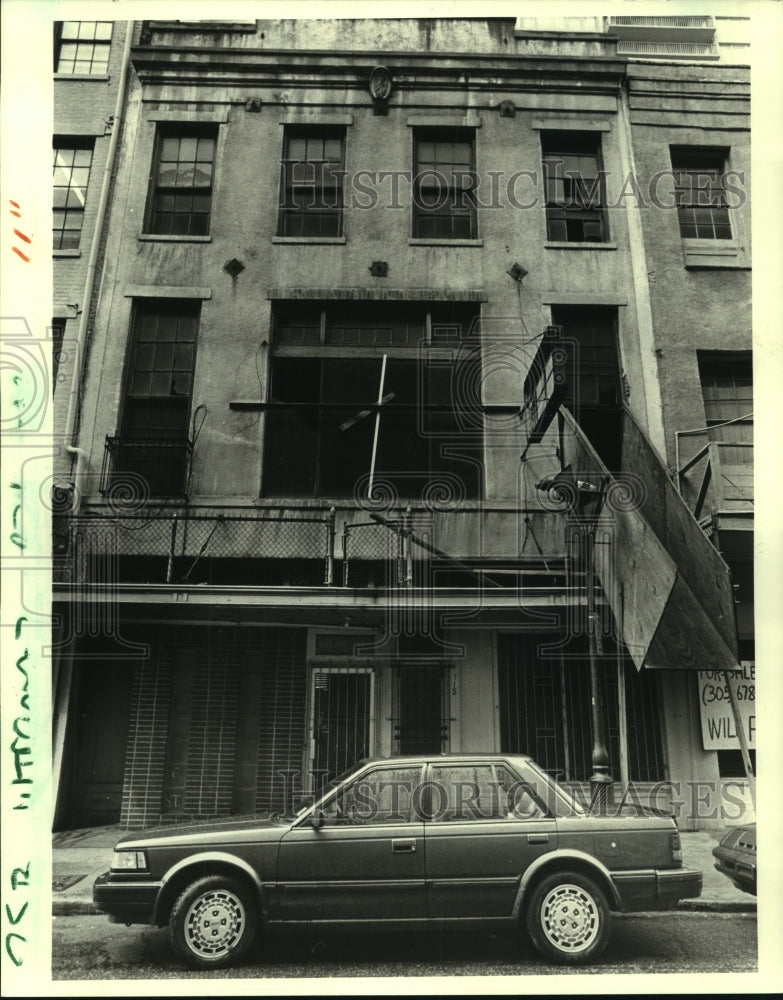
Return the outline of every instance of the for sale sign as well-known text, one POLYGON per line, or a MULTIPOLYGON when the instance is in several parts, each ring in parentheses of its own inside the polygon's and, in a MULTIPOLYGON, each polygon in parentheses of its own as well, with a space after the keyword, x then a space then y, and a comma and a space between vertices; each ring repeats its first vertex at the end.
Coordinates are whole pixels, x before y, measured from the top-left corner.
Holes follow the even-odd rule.
POLYGON ((740 749, 734 713, 732 709, 728 684, 732 683, 742 725, 749 748, 755 748, 755 663, 750 661, 742 661, 742 672, 727 674, 721 671, 699 671, 698 680, 703 746, 706 750, 740 749))

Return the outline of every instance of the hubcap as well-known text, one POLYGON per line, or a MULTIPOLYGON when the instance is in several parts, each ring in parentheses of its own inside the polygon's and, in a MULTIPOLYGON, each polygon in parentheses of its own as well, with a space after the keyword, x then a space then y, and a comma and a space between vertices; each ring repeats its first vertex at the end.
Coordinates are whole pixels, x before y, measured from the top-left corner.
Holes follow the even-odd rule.
POLYGON ((188 910, 185 922, 185 935, 188 946, 196 955, 214 958, 226 955, 240 941, 246 925, 246 916, 244 907, 240 899, 233 893, 227 890, 212 890, 197 898, 188 910))
POLYGON ((541 926, 549 942, 558 950, 568 953, 578 953, 589 947, 599 934, 601 914, 591 894, 578 885, 564 884, 556 887, 547 894, 541 906, 541 926))

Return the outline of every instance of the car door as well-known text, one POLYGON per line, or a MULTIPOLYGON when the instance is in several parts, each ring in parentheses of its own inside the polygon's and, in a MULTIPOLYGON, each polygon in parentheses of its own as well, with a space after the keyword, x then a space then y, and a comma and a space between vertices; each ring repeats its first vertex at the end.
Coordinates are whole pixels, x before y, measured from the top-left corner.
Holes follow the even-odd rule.
POLYGON ((417 807, 423 772, 423 765, 390 766, 380 765, 361 771, 322 803, 323 820, 317 829, 307 818, 292 827, 281 840, 278 864, 280 915, 285 922, 308 921, 354 921, 422 919, 425 915, 424 854, 424 824, 417 807))
POLYGON ((429 801, 426 808, 425 825, 427 912, 432 919, 499 918, 511 916, 521 874, 535 858, 557 847, 557 824, 532 788, 501 762, 469 761, 456 764, 432 764, 429 771, 429 801))

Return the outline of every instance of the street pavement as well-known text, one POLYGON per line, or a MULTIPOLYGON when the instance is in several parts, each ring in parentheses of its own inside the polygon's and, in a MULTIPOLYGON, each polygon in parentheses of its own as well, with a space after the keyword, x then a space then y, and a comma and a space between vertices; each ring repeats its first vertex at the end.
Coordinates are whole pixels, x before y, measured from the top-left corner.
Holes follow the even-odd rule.
MULTIPOLYGON (((114 845, 128 832, 117 826, 110 826, 59 832, 53 835, 53 877, 52 910, 54 916, 87 915, 96 913, 92 900, 92 886, 96 877, 108 870, 114 845)), ((684 867, 703 871, 703 887, 701 896, 697 899, 680 901, 678 909, 683 910, 695 910, 719 912, 756 912, 756 899, 736 888, 730 880, 715 870, 712 851, 723 831, 681 832, 684 867)))

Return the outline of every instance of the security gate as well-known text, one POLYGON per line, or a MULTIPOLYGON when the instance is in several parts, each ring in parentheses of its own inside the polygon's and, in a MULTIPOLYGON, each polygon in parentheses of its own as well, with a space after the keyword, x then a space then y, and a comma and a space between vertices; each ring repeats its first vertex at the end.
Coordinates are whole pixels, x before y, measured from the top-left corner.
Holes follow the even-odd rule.
POLYGON ((358 760, 373 753, 375 736, 374 672, 371 667, 325 667, 313 668, 311 683, 310 712, 310 759, 315 788, 338 775, 358 760))

